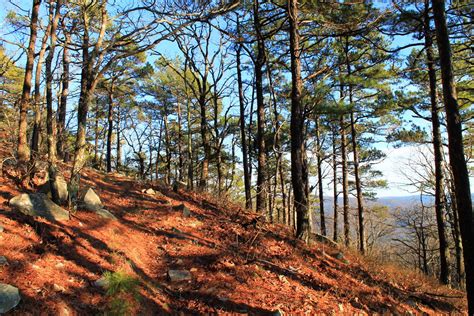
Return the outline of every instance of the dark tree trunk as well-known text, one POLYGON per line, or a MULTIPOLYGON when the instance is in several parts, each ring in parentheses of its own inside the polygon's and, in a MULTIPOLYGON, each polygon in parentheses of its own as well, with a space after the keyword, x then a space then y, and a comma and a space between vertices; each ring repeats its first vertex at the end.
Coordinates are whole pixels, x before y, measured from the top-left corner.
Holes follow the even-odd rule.
POLYGON ((120 139, 121 133, 121 128, 120 130, 121 122, 121 117, 120 108, 118 108, 117 113, 116 133, 116 168, 117 172, 120 172, 121 164, 122 160, 121 149, 121 137, 120 139))
MULTIPOLYGON (((57 157, 56 150, 56 127, 55 125, 56 121, 53 112, 52 104, 53 102, 52 83, 53 79, 52 63, 54 56, 56 44, 57 36, 56 32, 60 15, 60 11, 62 4, 62 0, 57 0, 55 14, 51 22, 51 29, 49 53, 46 59, 45 67, 46 77, 46 98, 47 120, 47 134, 48 156, 49 172, 50 184, 53 184, 56 178, 56 161, 57 157)), ((60 203, 58 192, 55 185, 50 185, 52 198, 55 203, 60 203)), ((50 5, 52 8, 53 0, 50 0, 50 5)))
POLYGON ((35 54, 35 44, 37 35, 38 17, 41 1, 42 0, 35 0, 33 1, 30 25, 30 36, 27 54, 24 78, 21 98, 19 101, 19 122, 18 135, 17 154, 20 162, 25 162, 29 160, 30 156, 30 151, 27 139, 27 115, 30 104, 31 83, 35 54))
POLYGON ((106 160, 106 171, 111 173, 112 169, 112 144, 113 138, 112 140, 113 132, 113 119, 114 97, 114 84, 112 81, 110 88, 108 92, 108 113, 107 118, 108 122, 107 137, 106 160))
POLYGON ((178 122, 177 120, 178 126, 177 125, 178 131, 178 144, 177 148, 178 152, 178 164, 179 174, 177 178, 179 181, 183 181, 184 173, 185 175, 184 166, 184 160, 182 148, 182 138, 183 140, 182 125, 181 127, 182 121, 181 104, 182 103, 178 102, 177 107, 177 114, 178 122))
POLYGON ((299 40, 300 42, 298 12, 298 4, 296 0, 290 0, 288 4, 288 10, 290 41, 290 50, 292 79, 291 102, 291 121, 290 125, 291 141, 291 169, 294 198, 294 205, 296 212, 296 237, 308 242, 310 230, 310 225, 308 207, 308 178, 304 140, 305 138, 305 118, 304 107, 302 101, 302 85, 299 40))
POLYGON ((424 27, 424 35, 429 81, 430 93, 431 115, 433 139, 433 144, 435 175, 435 209, 439 243, 440 265, 440 271, 439 280, 444 284, 450 284, 449 259, 449 248, 447 240, 446 227, 446 221, 444 213, 445 208, 444 185, 445 183, 443 171, 443 164, 442 143, 440 127, 440 122, 438 112, 436 80, 436 74, 434 56, 432 44, 432 36, 430 27, 429 6, 428 0, 425 0, 424 27))
MULTIPOLYGON (((248 209, 252 209, 251 192, 251 186, 248 163, 248 155, 246 135, 245 126, 245 111, 244 96, 242 80, 241 67, 241 57, 242 43, 239 41, 236 52, 236 59, 237 77, 239 98, 240 120, 241 147, 242 151, 242 156, 244 176, 245 198, 245 207, 248 209)), ((237 16, 237 31, 240 39, 240 22, 237 16)))
POLYGON ((336 139, 336 127, 334 126, 333 134, 332 139, 333 155, 332 159, 333 169, 333 210, 334 214, 333 223, 333 240, 338 243, 338 197, 337 186, 338 182, 337 173, 337 162, 336 139))
POLYGON ((57 152, 59 157, 64 160, 65 158, 66 134, 66 124, 67 104, 67 100, 69 92, 69 66, 70 62, 69 53, 69 45, 71 40, 71 36, 65 25, 63 25, 64 31, 65 41, 63 47, 62 63, 63 71, 61 81, 62 87, 58 112, 57 128, 58 132, 57 152))
POLYGON ((201 131, 202 143, 204 151, 204 157, 202 162, 201 177, 199 185, 200 190, 207 190, 207 185, 209 170, 209 161, 211 154, 211 147, 209 142, 208 129, 207 117, 206 110, 206 96, 205 91, 207 91, 207 84, 203 81, 203 86, 201 94, 198 101, 200 106, 201 122, 201 131))
POLYGON ((466 287, 468 303, 468 314, 474 314, 474 211, 472 206, 469 177, 464 151, 462 129, 462 119, 460 114, 455 85, 451 57, 452 56, 447 25, 446 22, 444 0, 432 0, 433 9, 440 60, 443 89, 443 94, 445 106, 449 144, 449 159, 453 174, 455 186, 455 193, 461 233, 463 243, 464 259, 466 278, 466 287))
POLYGON ((41 78, 42 68, 44 61, 44 57, 46 50, 48 47, 48 41, 51 31, 51 22, 53 19, 53 15, 54 11, 52 5, 50 5, 48 19, 48 24, 42 39, 42 44, 38 56, 35 73, 34 94, 34 104, 35 112, 34 121, 31 140, 31 154, 39 154, 40 149, 42 140, 42 116, 43 110, 41 98, 41 78))
POLYGON ((265 134, 265 109, 263 91, 263 73, 262 69, 265 62, 265 51, 264 42, 261 31, 258 0, 253 1, 254 26, 257 39, 257 55, 255 61, 255 83, 257 107, 257 138, 258 158, 257 179, 256 210, 261 213, 265 213, 267 206, 268 181, 267 176, 265 134))
POLYGON ((324 204, 323 184, 322 167, 322 153, 320 135, 320 129, 319 118, 316 118, 315 122, 316 134, 317 159, 318 180, 319 196, 320 219, 321 233, 325 237, 327 234, 325 217, 324 204))
MULTIPOLYGON (((357 198, 358 206, 358 214, 359 236, 359 250, 363 255, 365 252, 365 238, 364 215, 364 204, 362 190, 362 186, 360 177, 359 162, 358 148, 357 139, 357 134, 355 124, 354 112, 352 110, 350 114, 351 122, 351 137, 353 153, 354 172, 356 189, 357 198)), ((350 99, 352 99, 352 91, 350 91, 350 99)))
POLYGON ((349 186, 348 179, 347 156, 346 130, 345 124, 344 115, 340 115, 340 124, 341 146, 342 168, 342 182, 343 204, 343 211, 344 233, 344 242, 346 246, 350 246, 350 235, 349 212, 349 192, 348 194, 349 186))

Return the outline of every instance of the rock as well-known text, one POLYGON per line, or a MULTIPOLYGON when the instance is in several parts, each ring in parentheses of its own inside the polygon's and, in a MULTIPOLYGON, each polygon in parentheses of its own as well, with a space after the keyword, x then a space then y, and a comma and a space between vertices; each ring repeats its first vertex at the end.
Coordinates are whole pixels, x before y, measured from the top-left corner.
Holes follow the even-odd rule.
POLYGON ((8 265, 8 261, 5 256, 0 256, 0 266, 3 266, 8 265))
POLYGON ((167 276, 168 274, 168 277, 171 282, 175 282, 188 281, 192 279, 192 275, 191 275, 190 271, 186 270, 169 270, 167 276))
POLYGON ((343 260, 344 258, 344 254, 342 252, 338 252, 335 257, 335 258, 339 260, 343 260))
POLYGON ((0 225, 0 233, 4 231, 4 227, 0 225))
POLYGON ((65 288, 57 284, 53 284, 53 290, 56 292, 64 292, 66 291, 65 288))
POLYGON ((104 277, 102 277, 97 280, 93 282, 93 284, 94 286, 99 288, 106 289, 109 287, 109 281, 104 277))
POLYGON ((101 217, 114 220, 118 219, 113 215, 113 214, 108 211, 104 209, 98 209, 94 211, 97 214, 101 217))
POLYGON ((39 189, 40 192, 45 194, 50 198, 52 198, 51 191, 51 186, 57 190, 59 201, 61 204, 67 202, 69 193, 68 190, 68 185, 66 181, 63 176, 59 175, 57 175, 54 179, 53 181, 48 181, 43 184, 39 189))
POLYGON ((282 311, 278 309, 278 310, 272 312, 272 316, 282 316, 284 315, 283 311, 282 311))
POLYGON ((150 188, 142 190, 142 194, 143 193, 150 195, 154 195, 156 194, 155 190, 151 189, 153 188, 150 188))
POLYGON ((1 283, 0 284, 0 314, 6 313, 17 306, 21 299, 18 288, 15 287, 7 284, 1 283))
POLYGON ((191 212, 189 208, 187 208, 184 204, 180 204, 180 205, 174 207, 175 210, 180 211, 181 211, 184 217, 189 217, 191 216, 191 212))
POLYGON ((83 194, 81 200, 83 207, 88 210, 95 211, 100 210, 98 209, 103 209, 103 205, 99 197, 92 188, 88 188, 83 194))
POLYGON ((10 206, 23 213, 27 215, 43 217, 49 220, 54 220, 58 221, 69 220, 69 212, 59 206, 49 199, 45 194, 41 193, 34 193, 32 194, 21 194, 13 198, 9 202, 10 206))

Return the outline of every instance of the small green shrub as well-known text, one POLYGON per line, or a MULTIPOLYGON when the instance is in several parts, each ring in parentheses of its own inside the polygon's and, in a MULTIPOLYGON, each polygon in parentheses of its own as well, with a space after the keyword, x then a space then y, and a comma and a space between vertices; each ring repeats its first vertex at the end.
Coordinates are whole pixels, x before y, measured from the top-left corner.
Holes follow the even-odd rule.
POLYGON ((138 289, 140 283, 138 279, 122 271, 118 271, 116 272, 105 272, 104 277, 107 282, 107 290, 106 294, 109 298, 108 308, 105 315, 115 315, 119 316, 132 314, 132 311, 138 304, 140 297, 138 289))

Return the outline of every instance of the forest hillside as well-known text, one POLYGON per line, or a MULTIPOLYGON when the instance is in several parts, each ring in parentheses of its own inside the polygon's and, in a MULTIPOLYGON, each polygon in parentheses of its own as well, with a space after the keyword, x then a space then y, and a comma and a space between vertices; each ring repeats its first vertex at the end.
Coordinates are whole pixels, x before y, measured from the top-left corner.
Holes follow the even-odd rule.
MULTIPOLYGON (((229 202, 220 201, 209 195, 190 192, 181 189, 176 193, 169 187, 150 182, 136 180, 116 173, 107 174, 88 168, 83 173, 83 185, 94 189, 105 207, 115 218, 103 218, 97 213, 80 208, 66 221, 57 221, 25 215, 9 206, 9 200, 22 192, 9 168, 5 167, 0 182, 0 233, 2 264, 0 268, 0 282, 17 286, 22 300, 9 314, 18 315, 53 314, 57 315, 126 314, 176 314, 227 313, 257 315, 313 314, 317 313, 343 315, 383 313, 403 315, 424 314, 461 314, 467 311, 463 292, 439 285, 437 281, 423 276, 418 272, 392 266, 383 266, 320 237, 308 245, 295 238, 293 233, 286 225, 266 223, 257 213, 247 211, 229 202)), ((9 150, 4 144, 1 149, 2 162, 9 150)), ((43 180, 39 177, 34 180, 40 186, 43 180)))

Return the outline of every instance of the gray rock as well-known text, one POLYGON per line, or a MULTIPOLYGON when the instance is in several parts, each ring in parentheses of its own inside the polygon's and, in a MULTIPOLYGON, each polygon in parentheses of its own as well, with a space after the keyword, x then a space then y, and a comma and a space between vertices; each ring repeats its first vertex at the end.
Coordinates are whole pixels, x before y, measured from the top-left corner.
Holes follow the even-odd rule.
POLYGON ((0 284, 0 314, 6 313, 17 306, 21 299, 18 288, 15 287, 7 284, 1 283, 0 284))
POLYGON ((51 186, 56 189, 60 203, 66 203, 68 199, 69 192, 68 191, 68 185, 66 181, 63 176, 59 175, 57 175, 54 180, 55 181, 48 181, 41 186, 40 186, 39 190, 41 193, 45 193, 49 198, 52 198, 51 191, 51 186))
POLYGON ((0 225, 0 233, 4 231, 4 227, 0 225))
POLYGON ((344 258, 344 254, 342 252, 338 252, 335 257, 335 258, 339 260, 343 260, 344 258))
POLYGON ((87 190, 83 193, 81 201, 83 207, 88 210, 95 211, 102 209, 103 209, 103 205, 99 197, 92 188, 87 188, 87 190))
POLYGON ((99 288, 106 289, 109 287, 109 282, 106 277, 102 277, 97 280, 93 282, 93 284, 94 286, 99 288))
POLYGON ((69 220, 69 212, 59 206, 49 199, 45 194, 41 193, 35 193, 33 194, 21 194, 13 198, 9 202, 10 206, 23 213, 27 215, 43 217, 50 220, 54 220, 58 221, 69 220))
POLYGON ((180 204, 180 205, 173 207, 177 210, 181 212, 182 212, 183 216, 185 217, 189 217, 191 216, 191 212, 189 208, 187 208, 184 204, 180 204))
POLYGON ((188 281, 192 279, 192 275, 191 275, 190 271, 186 270, 169 270, 168 273, 168 277, 171 282, 175 282, 188 281))
POLYGON ((8 261, 5 256, 0 256, 0 266, 3 266, 8 265, 8 261))
POLYGON ((94 211, 97 214, 101 217, 109 219, 116 220, 117 218, 111 213, 107 210, 103 209, 98 209, 94 211))

